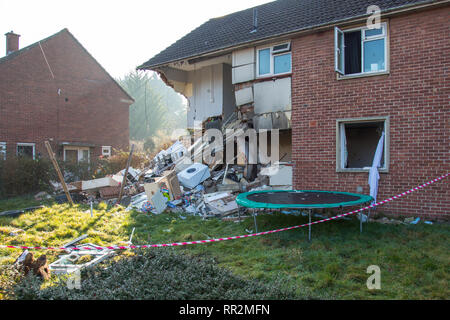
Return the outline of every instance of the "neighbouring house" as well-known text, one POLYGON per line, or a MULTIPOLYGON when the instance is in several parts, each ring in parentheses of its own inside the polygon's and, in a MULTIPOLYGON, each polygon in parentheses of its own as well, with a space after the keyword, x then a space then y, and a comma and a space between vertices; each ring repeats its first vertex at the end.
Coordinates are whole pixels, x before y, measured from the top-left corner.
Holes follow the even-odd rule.
MULTIPOLYGON (((450 34, 450 0, 353 0, 339 1, 317 0, 279 0, 210 20, 200 26, 137 68, 156 71, 166 83, 189 99, 188 125, 192 127, 195 121, 203 122, 205 128, 211 119, 224 122, 232 115, 258 129, 280 128, 280 155, 288 149, 287 161, 293 161, 293 189, 314 189, 369 193, 368 175, 379 141, 383 142, 378 193, 380 200, 400 193, 450 171, 449 152, 450 107, 449 100, 450 34), (370 19, 378 23, 375 28, 366 22, 370 19), (380 13, 380 20, 372 19, 376 13, 380 13)), ((450 216, 450 195, 448 181, 444 181, 401 199, 384 205, 377 210, 394 215, 431 217, 448 220, 450 216)))
POLYGON ((0 58, 0 158, 18 155, 35 158, 48 156, 44 141, 49 140, 58 158, 67 161, 88 161, 101 155, 110 156, 113 149, 129 149, 129 107, 134 101, 87 51, 66 28, 53 35, 19 50, 19 35, 12 32, 6 33, 6 56, 0 58))

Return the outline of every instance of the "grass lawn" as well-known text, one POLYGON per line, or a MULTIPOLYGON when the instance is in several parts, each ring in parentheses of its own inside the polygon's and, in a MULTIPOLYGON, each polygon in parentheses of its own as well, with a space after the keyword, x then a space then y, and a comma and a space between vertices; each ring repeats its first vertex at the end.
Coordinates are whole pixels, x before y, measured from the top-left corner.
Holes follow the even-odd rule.
MULTIPOLYGON (((307 241, 307 228, 298 229, 264 236, 206 244, 162 249, 187 256, 214 260, 216 265, 243 279, 270 284, 281 278, 289 282, 295 293, 294 298, 345 299, 449 299, 450 261, 449 249, 450 229, 449 224, 387 225, 372 223, 364 225, 364 232, 359 234, 359 222, 355 219, 351 221, 341 220, 314 225, 312 229, 312 242, 307 241), (370 265, 378 265, 381 270, 381 290, 367 290, 366 282, 370 275, 365 272, 370 265)), ((87 232, 88 238, 82 241, 101 245, 120 244, 128 240, 132 229, 136 227, 133 244, 163 243, 196 240, 243 234, 254 228, 253 219, 246 219, 243 223, 227 222, 215 219, 205 220, 185 214, 186 219, 180 218, 178 214, 147 215, 136 212, 126 212, 122 207, 108 208, 104 203, 97 206, 91 219, 88 206, 79 205, 72 208, 67 205, 48 204, 45 208, 13 218, 0 218, 0 244, 44 246, 58 246, 87 232), (18 235, 10 235, 12 231, 18 235)), ((306 223, 307 217, 279 214, 265 214, 258 217, 258 232, 306 223)), ((29 197, 0 201, 0 211, 40 204, 29 197)), ((0 266, 4 267, 14 262, 22 251, 15 249, 0 249, 0 266)), ((123 250, 115 260, 132 259, 134 252, 123 250)), ((51 263, 57 258, 57 252, 45 252, 51 263)), ((6 282, 5 275, 0 274, 0 287, 6 282)), ((44 286, 51 286, 56 277, 44 286)), ((37 257, 44 252, 35 251, 37 257)))

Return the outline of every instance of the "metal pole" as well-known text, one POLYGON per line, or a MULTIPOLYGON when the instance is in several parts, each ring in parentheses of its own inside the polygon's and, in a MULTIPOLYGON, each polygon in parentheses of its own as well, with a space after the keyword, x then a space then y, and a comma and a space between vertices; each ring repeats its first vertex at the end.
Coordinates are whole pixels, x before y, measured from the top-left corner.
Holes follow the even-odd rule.
MULTIPOLYGON (((360 226, 360 233, 362 233, 362 211, 359 212, 360 226)), ((362 207, 364 206, 360 206, 360 209, 364 208, 362 207)))
POLYGON ((308 238, 310 242, 311 240, 311 219, 312 209, 310 209, 308 210, 309 218, 309 233, 308 238))
POLYGON ((256 212, 255 214, 256 210, 257 209, 253 209, 253 214, 255 227, 256 233, 258 232, 257 225, 256 216, 256 212))

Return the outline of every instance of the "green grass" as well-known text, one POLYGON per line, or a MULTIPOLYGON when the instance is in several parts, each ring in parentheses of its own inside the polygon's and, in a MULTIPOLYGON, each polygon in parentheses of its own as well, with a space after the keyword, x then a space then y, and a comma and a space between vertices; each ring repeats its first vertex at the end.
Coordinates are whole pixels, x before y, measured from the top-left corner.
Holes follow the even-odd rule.
MULTIPOLYGON (((364 226, 364 232, 359 234, 359 221, 340 220, 314 225, 312 229, 312 242, 307 242, 307 228, 298 229, 264 236, 168 249, 189 256, 215 260, 218 266, 227 269, 237 276, 246 279, 272 283, 278 278, 288 280, 295 289, 298 298, 310 297, 332 299, 449 299, 450 266, 449 245, 450 228, 448 224, 388 225, 373 223, 364 226), (381 290, 367 290, 366 282, 370 275, 365 272, 370 265, 378 265, 381 270, 381 290)), ((164 243, 206 239, 234 235, 246 234, 245 229, 254 229, 253 219, 248 219, 241 223, 227 222, 215 219, 206 220, 186 215, 187 219, 183 220, 176 214, 146 215, 135 212, 126 212, 121 207, 109 209, 103 204, 96 206, 93 219, 86 211, 88 206, 78 206, 71 208, 67 205, 54 205, 14 218, 0 218, 0 244, 47 246, 58 246, 86 232, 90 237, 82 241, 103 245, 118 244, 128 240, 131 230, 136 227, 133 244, 164 243), (25 230, 16 237, 8 234, 16 229, 25 230)), ((308 218, 281 214, 258 216, 258 231, 269 230, 306 223, 308 218)), ((20 250, 10 249, 0 249, 0 265, 9 265, 20 255, 20 250)), ((12 203, 0 201, 0 208, 12 209, 12 203)), ((56 253, 46 252, 51 263, 56 258, 56 253)), ((127 258, 126 252, 122 252, 121 256, 127 258)))

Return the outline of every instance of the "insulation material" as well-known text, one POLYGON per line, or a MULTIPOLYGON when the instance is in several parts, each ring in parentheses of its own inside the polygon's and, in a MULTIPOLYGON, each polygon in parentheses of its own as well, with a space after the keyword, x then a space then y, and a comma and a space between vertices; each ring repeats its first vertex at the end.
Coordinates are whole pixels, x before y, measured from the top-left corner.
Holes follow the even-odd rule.
POLYGON ((189 106, 187 114, 188 120, 188 128, 194 128, 194 121, 198 121, 202 122, 211 117, 217 116, 221 116, 223 111, 223 65, 219 64, 202 68, 189 73, 189 80, 193 85, 193 95, 188 98, 189 102, 189 106))
POLYGON ((293 172, 292 166, 280 165, 278 166, 271 167, 275 169, 276 170, 271 170, 272 175, 269 176, 269 184, 272 186, 282 186, 280 185, 292 186, 292 182, 293 172))
POLYGON ((291 111, 291 79, 289 76, 288 78, 284 78, 273 81, 267 81, 256 83, 254 85, 254 110, 255 114, 262 114, 270 112, 283 111, 291 111))
POLYGON ((276 112, 272 114, 272 127, 278 129, 287 129, 291 128, 291 122, 290 120, 287 116, 285 112, 276 112))
POLYGON ((253 119, 254 126, 256 130, 265 129, 272 129, 272 115, 269 113, 265 113, 267 114, 259 115, 255 115, 253 119))
POLYGON ((251 64, 255 63, 255 51, 253 47, 251 48, 235 51, 233 52, 232 57, 232 67, 236 67, 244 65, 251 64))
POLYGON ((255 64, 249 64, 247 65, 240 66, 238 67, 234 67, 232 70, 232 83, 234 84, 241 83, 253 80, 255 79, 255 64))
POLYGON ((253 102, 254 98, 253 97, 253 89, 252 87, 248 87, 243 89, 235 91, 236 103, 237 106, 239 106, 247 104, 253 102))
POLYGON ((112 187, 119 186, 122 181, 122 177, 120 176, 115 176, 111 177, 107 177, 96 179, 84 181, 81 182, 81 189, 84 191, 97 189, 105 187, 112 187))

